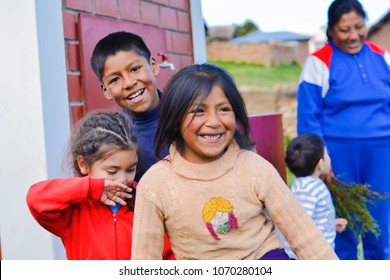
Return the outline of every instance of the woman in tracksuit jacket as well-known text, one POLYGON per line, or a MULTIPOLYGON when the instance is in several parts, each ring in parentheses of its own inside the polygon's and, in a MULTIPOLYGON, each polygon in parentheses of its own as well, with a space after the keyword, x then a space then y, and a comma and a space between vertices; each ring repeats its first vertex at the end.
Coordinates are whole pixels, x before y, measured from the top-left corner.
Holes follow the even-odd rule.
MULTIPOLYGON (((327 44, 307 58, 301 74, 297 95, 298 104, 297 121, 298 134, 309 133, 316 133, 324 139, 332 161, 333 173, 343 181, 359 183, 368 183, 373 191, 390 193, 390 56, 388 52, 380 47, 366 40, 366 14, 360 3, 355 0, 336 0, 330 6, 328 12, 327 44)), ((390 239, 390 202, 376 200, 376 205, 369 207, 370 212, 379 224, 381 233, 378 239, 372 233, 366 233, 362 238, 363 250, 365 259, 390 259, 389 247, 390 239)), ((335 251, 340 259, 357 259, 357 249, 358 241, 351 230, 347 230, 337 235, 335 251)))

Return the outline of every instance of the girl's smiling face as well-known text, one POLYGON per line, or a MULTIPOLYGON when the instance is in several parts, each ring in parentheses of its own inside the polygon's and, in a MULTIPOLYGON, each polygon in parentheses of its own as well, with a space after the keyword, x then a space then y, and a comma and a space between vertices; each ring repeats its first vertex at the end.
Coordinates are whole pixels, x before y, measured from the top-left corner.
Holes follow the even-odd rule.
POLYGON ((184 142, 183 149, 180 151, 183 158, 191 162, 198 163, 207 163, 219 158, 224 153, 226 148, 233 139, 236 126, 236 118, 231 104, 219 85, 215 85, 204 100, 200 105, 200 96, 192 105, 182 120, 180 129, 184 142))

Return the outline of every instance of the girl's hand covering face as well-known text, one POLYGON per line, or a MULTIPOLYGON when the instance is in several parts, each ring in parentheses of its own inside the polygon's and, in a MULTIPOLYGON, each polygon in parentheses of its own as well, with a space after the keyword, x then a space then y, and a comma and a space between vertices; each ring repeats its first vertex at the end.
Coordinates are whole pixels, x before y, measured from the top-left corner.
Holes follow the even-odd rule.
POLYGON ((117 202, 118 203, 122 205, 126 205, 126 203, 124 199, 128 198, 128 199, 132 198, 132 194, 128 194, 133 190, 131 188, 124 184, 117 182, 109 180, 105 180, 104 183, 104 188, 100 201, 106 205, 111 206, 115 206, 117 202))

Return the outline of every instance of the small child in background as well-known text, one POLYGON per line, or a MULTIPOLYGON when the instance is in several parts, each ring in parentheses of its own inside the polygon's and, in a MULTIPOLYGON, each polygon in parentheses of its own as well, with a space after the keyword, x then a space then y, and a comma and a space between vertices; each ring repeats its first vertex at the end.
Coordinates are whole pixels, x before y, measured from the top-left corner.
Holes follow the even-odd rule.
MULTIPOLYGON (((136 136, 131 124, 127 117, 119 113, 113 112, 112 113, 96 111, 89 114, 79 121, 71 138, 69 153, 76 178, 60 178, 39 182, 31 186, 27 195, 27 204, 33 216, 42 227, 61 238, 66 251, 67 259, 73 260, 130 259, 131 255, 133 219, 134 213, 135 185, 134 178, 138 160, 136 136)), ((163 258, 169 258, 168 254, 163 258)))
POLYGON ((144 174, 137 189, 137 199, 134 222, 132 259, 144 260, 149 259, 160 259, 163 246, 164 229, 166 230, 174 253, 177 259, 241 259, 284 260, 289 259, 280 240, 273 232, 276 223, 302 259, 337 259, 330 245, 305 211, 292 194, 272 165, 254 152, 249 151, 251 145, 248 120, 244 101, 230 75, 222 68, 209 64, 196 64, 184 68, 171 78, 167 86, 162 104, 160 119, 156 135, 155 149, 158 157, 165 146, 170 146, 169 155, 155 164, 144 174), (266 218, 265 209, 267 209, 271 219, 266 218))
MULTIPOLYGON (((292 184, 291 191, 311 217, 316 225, 322 232, 327 241, 334 247, 334 242, 336 235, 336 231, 340 233, 345 230, 348 223, 346 219, 342 218, 335 218, 335 210, 330 192, 326 185, 319 177, 330 172, 331 166, 331 161, 323 141, 317 134, 303 134, 291 140, 287 147, 285 159, 287 165, 289 169, 296 177, 292 184)), ((290 258, 296 259, 296 255, 292 251, 285 238, 281 238, 285 245, 285 249, 290 258)))

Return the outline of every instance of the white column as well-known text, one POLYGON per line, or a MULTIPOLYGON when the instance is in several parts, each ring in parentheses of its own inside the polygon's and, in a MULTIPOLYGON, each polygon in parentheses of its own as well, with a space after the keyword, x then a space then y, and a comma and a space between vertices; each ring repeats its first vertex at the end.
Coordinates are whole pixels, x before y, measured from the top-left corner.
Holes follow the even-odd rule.
POLYGON ((0 0, 0 77, 1 88, 0 97, 0 120, 1 126, 0 149, 0 192, 1 196, 0 211, 0 234, 3 259, 48 259, 65 258, 61 243, 33 220, 27 206, 25 196, 31 184, 49 178, 67 176, 61 168, 69 136, 70 126, 66 78, 65 57, 61 0, 50 1, 42 0, 0 0))
POLYGON ((192 31, 193 45, 194 59, 194 63, 203 63, 207 62, 206 42, 206 38, 204 22, 202 11, 201 0, 190 0, 190 9, 191 17, 192 31))

